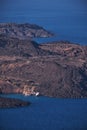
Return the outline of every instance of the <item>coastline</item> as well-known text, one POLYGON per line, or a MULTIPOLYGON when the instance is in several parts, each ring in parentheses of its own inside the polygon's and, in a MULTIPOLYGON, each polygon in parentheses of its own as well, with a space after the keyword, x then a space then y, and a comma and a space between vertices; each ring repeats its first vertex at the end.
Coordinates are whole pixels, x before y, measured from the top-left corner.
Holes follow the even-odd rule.
MULTIPOLYGON (((71 43, 67 41, 61 41, 51 42, 40 44, 36 43, 38 42, 33 41, 33 38, 37 37, 51 37, 52 35, 53 34, 47 31, 43 28, 36 25, 28 24, 2 24, 4 25, 0 25, 1 26, 0 41, 0 93, 19 93, 27 95, 33 95, 31 94, 37 95, 38 93, 41 95, 52 97, 63 98, 86 98, 87 96, 87 90, 86 92, 87 86, 86 82, 87 70, 87 56, 86 49, 87 51, 87 46, 83 46, 78 44, 71 43), (29 37, 28 39, 26 38, 29 37)), ((16 105, 13 102, 13 106, 16 105)), ((7 101, 10 102, 10 100, 7 101)), ((4 100, 6 99, 1 99, 4 100)))

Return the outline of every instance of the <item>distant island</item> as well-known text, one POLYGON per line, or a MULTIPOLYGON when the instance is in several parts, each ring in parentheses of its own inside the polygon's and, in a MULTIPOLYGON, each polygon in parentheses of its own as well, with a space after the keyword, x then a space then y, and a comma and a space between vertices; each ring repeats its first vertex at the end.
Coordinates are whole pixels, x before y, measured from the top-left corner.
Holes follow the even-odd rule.
MULTIPOLYGON (((44 96, 63 98, 86 98, 87 96, 87 46, 82 46, 78 44, 71 43, 67 41, 59 41, 41 44, 39 44, 31 39, 34 37, 49 37, 53 36, 53 34, 43 28, 36 25, 31 24, 27 24, 3 23, 5 24, 0 24, 0 93, 6 93, 4 94, 15 93, 19 93, 27 95, 34 95, 37 93, 44 96)), ((0 103, 2 99, 0 97, 0 103)))

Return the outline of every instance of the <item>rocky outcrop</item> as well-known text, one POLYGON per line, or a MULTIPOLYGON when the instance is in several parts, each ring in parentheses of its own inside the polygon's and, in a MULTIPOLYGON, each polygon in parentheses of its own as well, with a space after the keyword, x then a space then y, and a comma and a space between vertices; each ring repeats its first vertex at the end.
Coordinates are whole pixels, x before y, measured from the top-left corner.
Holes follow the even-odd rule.
POLYGON ((0 39, 0 92, 3 93, 24 93, 26 88, 26 93, 27 91, 30 96, 32 93, 32 91, 36 93, 39 92, 41 96, 42 95, 50 96, 54 97, 75 98, 80 98, 87 97, 87 54, 86 49, 87 51, 87 46, 82 46, 78 44, 74 44, 67 42, 60 41, 60 42, 47 43, 43 44, 40 45, 35 42, 27 40, 21 40, 12 38, 8 40, 2 37, 0 39), (23 54, 27 53, 27 55, 23 54), (3 52, 7 51, 6 52, 6 53, 3 52))
POLYGON ((55 42, 42 44, 40 45, 29 38, 34 37, 48 37, 52 35, 52 34, 43 29, 43 28, 36 25, 26 24, 0 24, 0 55, 0 93, 19 93, 31 95, 32 94, 40 93, 40 95, 50 96, 54 97, 73 98, 80 98, 87 97, 87 46, 83 46, 65 41, 55 42))
POLYGON ((21 39, 29 39, 35 37, 49 37, 53 35, 53 34, 48 31, 47 31, 43 28, 37 25, 33 24, 26 23, 24 24, 8 23, 0 23, 0 35, 4 35, 8 37, 16 38, 21 39))

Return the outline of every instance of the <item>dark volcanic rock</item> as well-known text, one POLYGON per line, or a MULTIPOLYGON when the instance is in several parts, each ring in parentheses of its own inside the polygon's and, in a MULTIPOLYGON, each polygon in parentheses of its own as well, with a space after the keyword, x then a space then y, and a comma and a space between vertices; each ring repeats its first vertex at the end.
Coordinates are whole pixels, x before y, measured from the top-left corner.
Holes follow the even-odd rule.
POLYGON ((49 37, 53 35, 53 34, 47 31, 43 28, 37 25, 33 24, 28 24, 30 23, 23 24, 9 23, 1 23, 0 26, 0 35, 4 35, 10 37, 22 39, 28 38, 29 40, 29 38, 38 37, 49 37))
POLYGON ((19 100, 21 99, 16 99, 8 98, 0 97, 0 108, 10 108, 21 107, 30 105, 30 103, 25 101, 19 100))

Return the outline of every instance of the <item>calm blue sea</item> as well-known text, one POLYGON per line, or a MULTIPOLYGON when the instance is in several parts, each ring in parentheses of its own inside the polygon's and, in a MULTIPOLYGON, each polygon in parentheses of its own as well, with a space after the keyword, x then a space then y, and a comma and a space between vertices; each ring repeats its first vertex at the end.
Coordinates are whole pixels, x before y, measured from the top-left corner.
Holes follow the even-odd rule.
MULTIPOLYGON (((55 35, 55 37, 43 39, 44 38, 37 39, 38 42, 43 42, 61 40, 66 40, 77 43, 83 44, 87 44, 87 1, 85 0, 0 0, 0 21, 1 23, 6 22, 27 23, 34 23, 42 26, 56 34, 55 35)), ((43 97, 25 97, 21 95, 10 95, 10 97, 16 97, 20 98, 24 100, 28 100, 32 102, 32 104, 28 107, 13 109, 0 109, 0 130, 87 130, 87 99, 62 99, 43 97)))
POLYGON ((0 0, 0 22, 8 22, 27 23, 34 23, 40 25, 53 32, 54 34, 55 32, 55 37, 50 39, 37 39, 37 41, 42 42, 49 41, 62 40, 66 40, 77 43, 83 44, 87 44, 87 0, 0 0))
POLYGON ((38 97, 30 96, 26 97, 22 95, 7 95, 7 97, 13 97, 25 100, 32 102, 32 103, 30 106, 21 108, 5 109, 0 109, 0 130, 87 130, 87 99, 62 99, 54 98, 42 97, 38 97))

